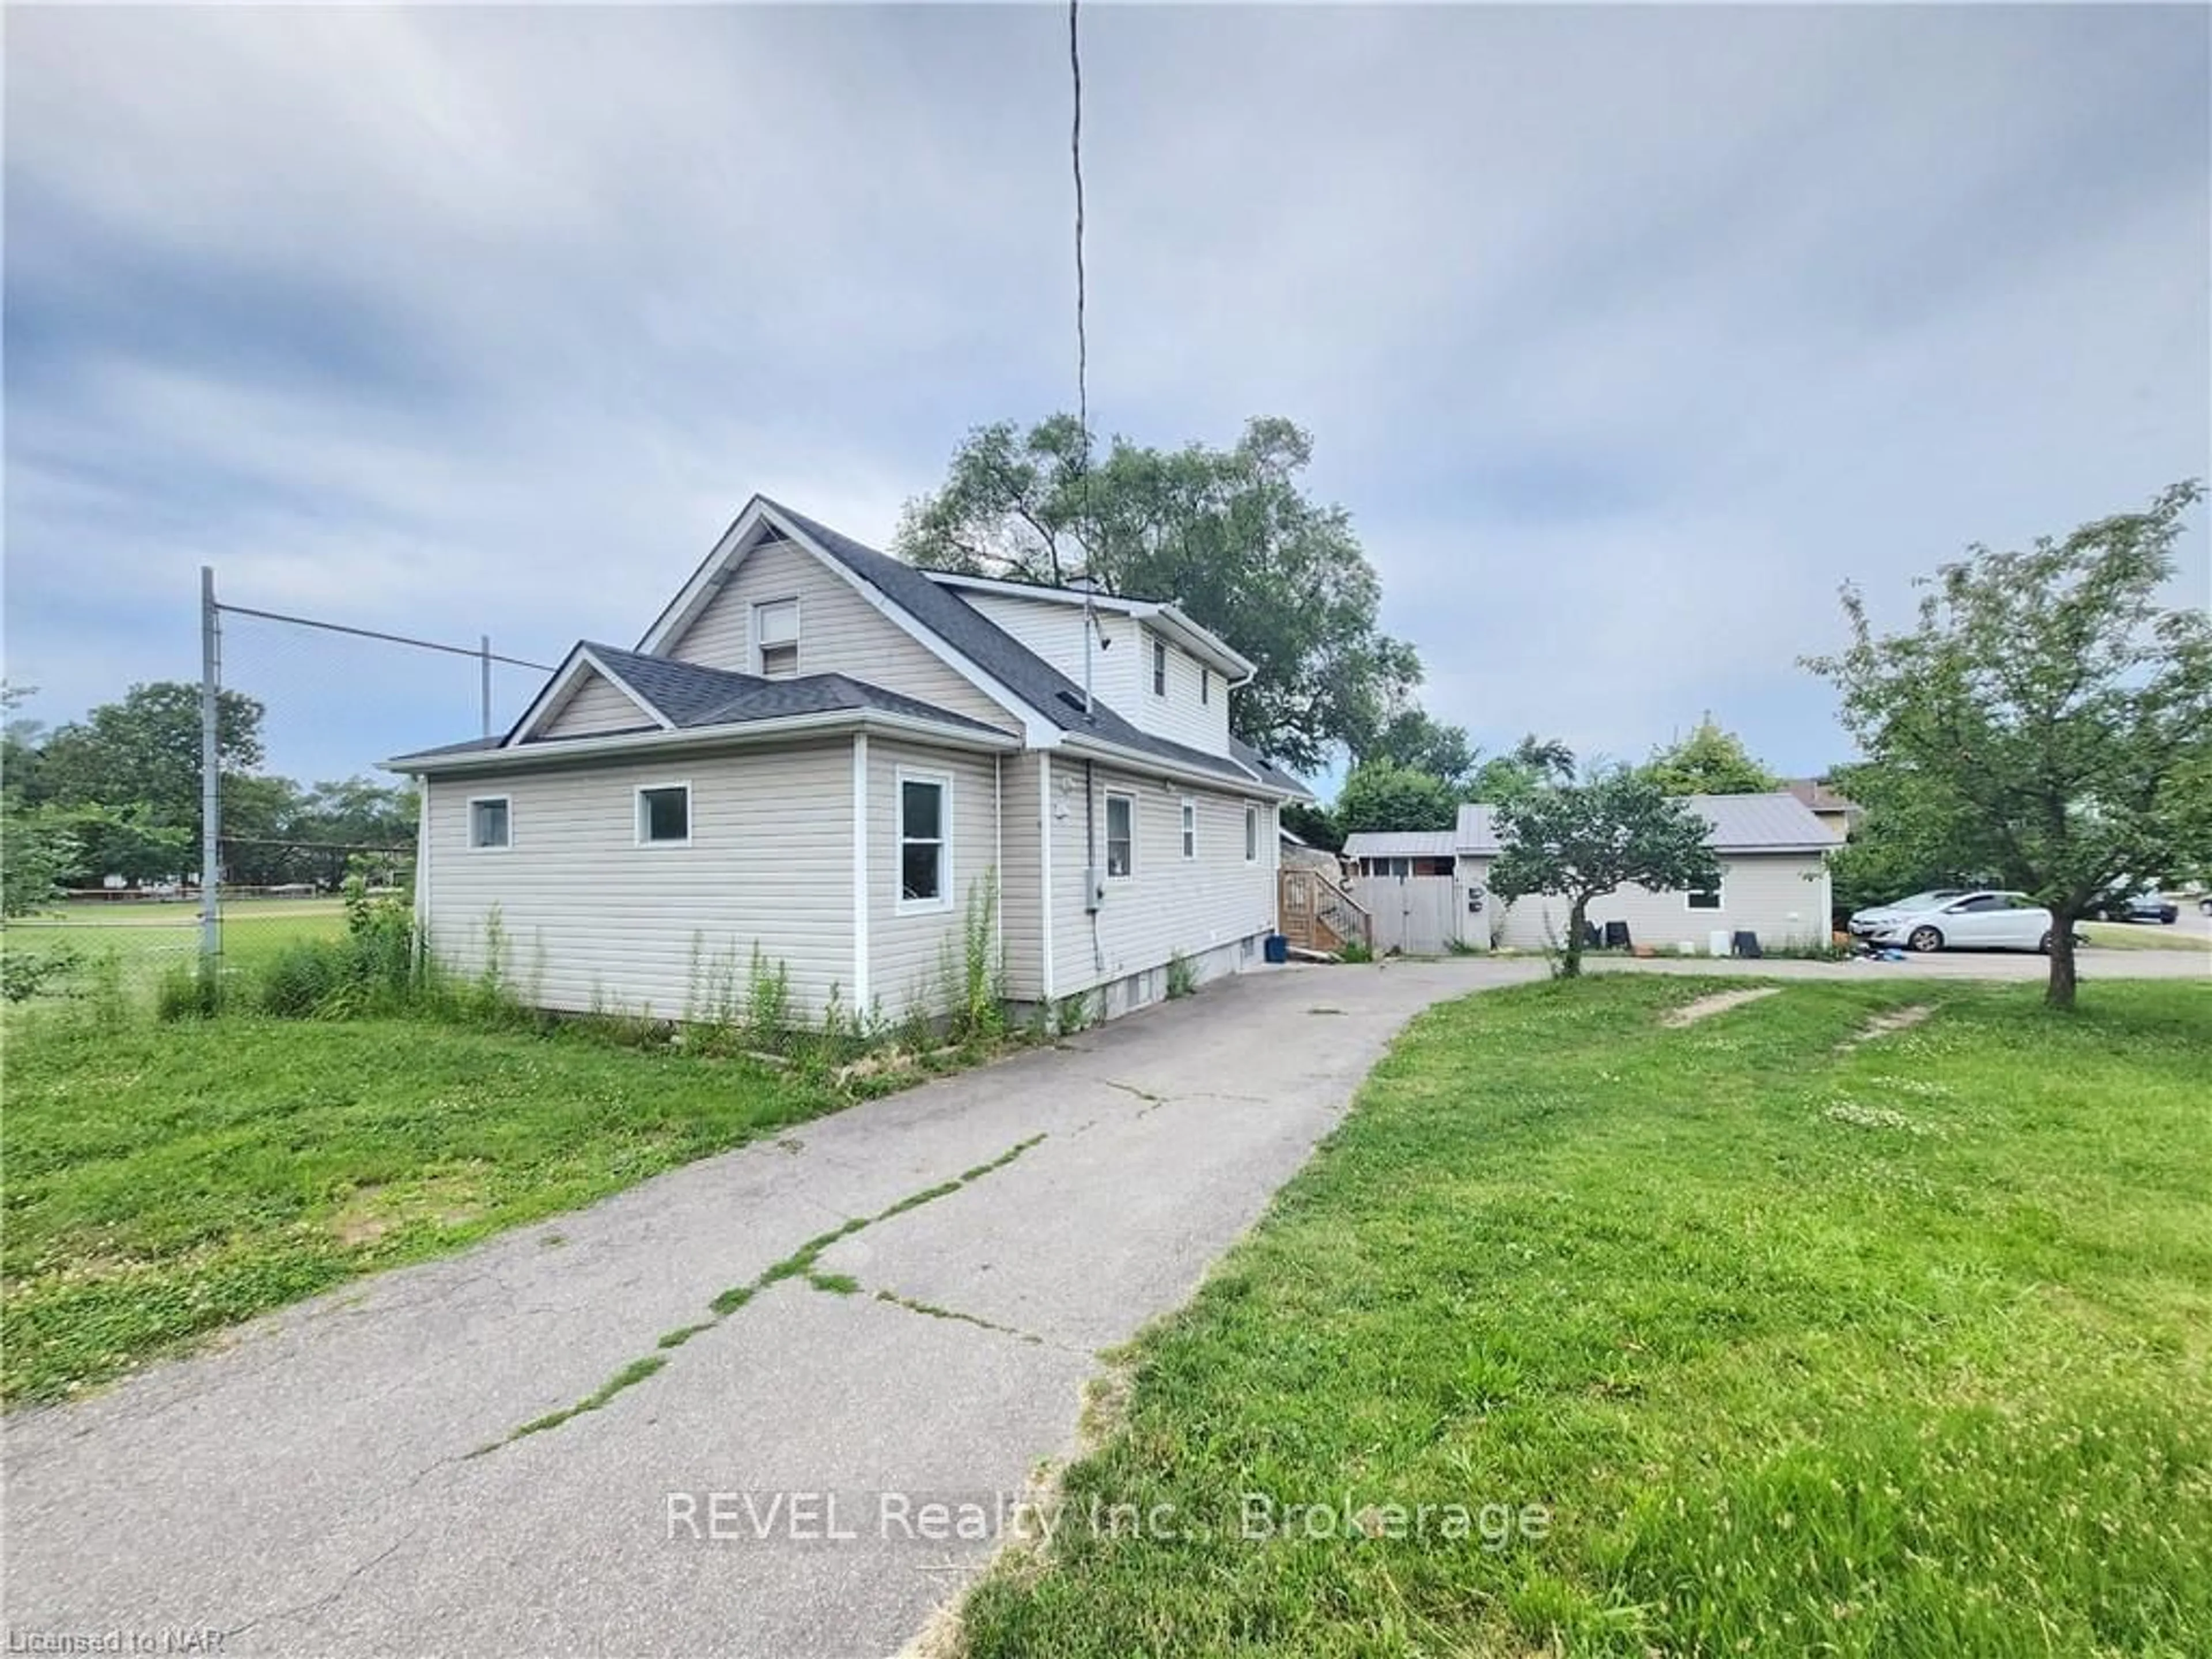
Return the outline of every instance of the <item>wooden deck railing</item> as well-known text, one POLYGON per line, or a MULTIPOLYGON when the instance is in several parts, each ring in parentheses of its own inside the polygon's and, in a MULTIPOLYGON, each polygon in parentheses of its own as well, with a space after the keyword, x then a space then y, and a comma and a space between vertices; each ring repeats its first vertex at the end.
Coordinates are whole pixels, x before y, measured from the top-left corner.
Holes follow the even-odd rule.
POLYGON ((1353 940, 1371 951, 1374 925, 1370 913, 1339 885, 1316 869, 1286 866, 1279 870, 1279 927, 1294 946, 1310 951, 1334 953, 1353 940))

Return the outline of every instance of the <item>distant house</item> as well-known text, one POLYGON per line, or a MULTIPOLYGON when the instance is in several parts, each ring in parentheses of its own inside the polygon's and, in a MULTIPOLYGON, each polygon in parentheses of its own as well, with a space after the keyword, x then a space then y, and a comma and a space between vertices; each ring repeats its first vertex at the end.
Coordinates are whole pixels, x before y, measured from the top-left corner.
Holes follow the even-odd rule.
POLYGON ((1865 810, 1833 790, 1826 778, 1797 778, 1786 781, 1784 787, 1839 837, 1845 840, 1856 830, 1865 810))
POLYGON ((741 978, 754 951, 787 967, 796 1012, 943 1010, 970 907, 996 893, 989 943, 1014 1002, 1044 1006, 1080 995, 1096 1013, 1116 1013, 1165 994, 1168 964, 1182 960, 1201 979, 1254 964, 1277 920, 1278 807, 1306 790, 1230 734, 1230 702, 1253 665, 1171 605, 917 570, 764 498, 755 497, 633 649, 579 642, 509 732, 386 763, 422 780, 417 919, 437 957, 464 973, 481 965, 494 933, 505 940, 510 982, 539 1006, 574 1011, 605 1006, 679 1018, 732 963, 741 978))
MULTIPOLYGON (((1753 933, 1765 947, 1824 943, 1829 937, 1831 900, 1827 857, 1843 837, 1790 792, 1770 793, 1691 796, 1686 803, 1706 820, 1722 875, 1717 887, 1692 891, 1620 888, 1591 903, 1586 916, 1593 924, 1626 923, 1632 941, 1670 951, 1684 942, 1708 950, 1714 933, 1753 933)), ((1534 896, 1505 905, 1489 891, 1490 868, 1502 849, 1490 805, 1462 805, 1455 831, 1354 835, 1345 847, 1355 872, 1353 895, 1376 915, 1387 942, 1401 925, 1409 928, 1407 949, 1439 949, 1443 945, 1540 949, 1565 933, 1569 907, 1565 900, 1534 896), (1393 883, 1424 890, 1435 902, 1394 902, 1393 883)))

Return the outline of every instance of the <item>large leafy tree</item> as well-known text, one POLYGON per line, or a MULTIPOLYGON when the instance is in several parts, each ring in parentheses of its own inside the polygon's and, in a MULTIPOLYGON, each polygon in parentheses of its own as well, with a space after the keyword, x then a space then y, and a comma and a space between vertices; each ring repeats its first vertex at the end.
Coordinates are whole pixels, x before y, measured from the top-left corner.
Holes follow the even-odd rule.
POLYGON ((2201 785, 2212 770, 2212 627, 2200 610, 2165 608, 2160 595, 2174 574, 2174 545, 2202 486, 2191 480, 2167 488, 2143 511, 2109 516, 2018 551, 1976 546, 1929 578, 1913 628, 1878 634, 1856 589, 1843 592, 1850 642, 1841 653, 1808 660, 1842 693, 1842 719, 1867 758, 1849 771, 1847 788, 1904 851, 1930 866, 1986 870, 2052 911, 2047 1002, 2063 1009, 2076 1000, 2073 926, 2113 885, 2201 868, 2212 851, 2201 785))
POLYGON ((1668 795, 1772 792, 1782 787, 1782 781, 1752 757, 1740 737, 1720 727, 1707 713, 1691 732, 1676 742, 1654 750, 1645 769, 1668 795))
POLYGON ((1560 738, 1543 739, 1529 732, 1507 752, 1480 762, 1470 773, 1466 789, 1466 799, 1491 805, 1522 799, 1539 789, 1573 781, 1577 760, 1571 749, 1560 738))
POLYGON ((1337 828, 1344 836, 1367 831, 1443 830, 1455 826, 1459 796, 1447 782, 1430 772, 1383 760, 1372 762, 1352 769, 1341 787, 1332 814, 1337 828))
MULTIPOLYGON (((34 774, 40 797, 62 805, 139 806, 155 821, 167 825, 194 824, 199 817, 201 768, 200 689, 183 682, 132 684, 120 702, 95 707, 83 720, 55 729, 40 749, 34 774)), ((262 703, 240 692, 220 692, 216 720, 222 768, 226 775, 247 773, 263 763, 262 703)))
POLYGON ((1567 978, 1580 975, 1588 906, 1624 883, 1668 890, 1714 885, 1720 875, 1705 820, 1644 773, 1617 767, 1594 773, 1583 781, 1540 788, 1497 806, 1495 823, 1502 850, 1489 869, 1492 892, 1508 903, 1533 894, 1565 898, 1570 917, 1559 971, 1567 978))
POLYGON ((1465 787, 1475 769, 1480 756, 1463 727, 1440 722, 1417 707, 1400 710, 1383 721, 1357 757, 1361 764, 1381 762, 1430 774, 1455 790, 1465 787))
POLYGON ((1277 761, 1311 772, 1340 744, 1358 756, 1420 677, 1413 647, 1382 632, 1377 617, 1381 585, 1343 507, 1312 500, 1300 480, 1313 455, 1310 436, 1286 419, 1258 418, 1225 450, 1195 443, 1169 452, 1115 438, 1103 458, 1089 458, 1079 423, 1062 414, 1025 429, 1004 422, 974 430, 954 455, 941 489, 908 505, 894 546, 916 565, 1059 584, 1085 575, 1115 594, 1168 599, 1256 664, 1255 678, 1231 704, 1235 733, 1277 761))

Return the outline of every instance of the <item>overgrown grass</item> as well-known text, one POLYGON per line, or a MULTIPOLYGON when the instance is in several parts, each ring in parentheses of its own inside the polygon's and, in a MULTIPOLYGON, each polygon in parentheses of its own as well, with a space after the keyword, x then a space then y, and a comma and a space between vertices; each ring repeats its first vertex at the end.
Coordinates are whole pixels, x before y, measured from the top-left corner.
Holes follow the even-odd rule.
POLYGON ((4 1274, 6 1325, 0 1390, 10 1402, 58 1398, 183 1341, 371 1270, 444 1253, 495 1231, 578 1206, 668 1168, 833 1109, 850 1098, 819 1080, 745 1061, 617 1048, 572 1031, 500 1030, 417 1018, 297 1022, 245 1014, 157 1025, 143 1018, 100 1018, 99 1004, 15 1018, 8 1029, 4 1274))
POLYGON ((2200 984, 2101 984, 2075 1015, 2047 1013, 2033 987, 1803 984, 1676 1030, 1656 1018, 1728 981, 1612 976, 1487 994, 1424 1016, 1376 1072, 1352 1115, 1187 1310, 1140 1343, 1127 1424, 1064 1477, 1069 1510, 1047 1558, 1006 1561, 969 1599, 965 1640, 975 1656, 1701 1654, 1918 1656, 2212 1653, 2212 990, 2200 984), (1092 1503, 1167 1509, 1168 1528, 1094 1528, 1080 1518, 1092 1503), (1853 1043, 1875 1012, 1933 1003, 1927 1024, 1853 1043), (1474 1525, 1393 1523, 1389 1504, 1462 1507, 1474 1525), (1284 1535, 1287 1504, 1329 1505, 1328 1536, 1284 1535), (1266 1537, 1247 1539, 1248 1493, 1267 1500, 1266 1537))

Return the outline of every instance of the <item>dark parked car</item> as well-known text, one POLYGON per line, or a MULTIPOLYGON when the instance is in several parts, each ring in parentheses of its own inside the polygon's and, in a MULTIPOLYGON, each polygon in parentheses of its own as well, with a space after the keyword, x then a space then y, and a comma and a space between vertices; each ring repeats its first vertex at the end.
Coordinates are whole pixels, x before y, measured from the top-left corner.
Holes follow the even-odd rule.
MULTIPOLYGON (((2179 921, 2179 905, 2164 898, 2154 890, 2148 890, 2132 894, 2116 894, 2109 896, 2096 908, 2096 914, 2106 921, 2170 925, 2179 921)), ((2212 902, 2208 902, 2208 914, 2212 914, 2212 902)))

